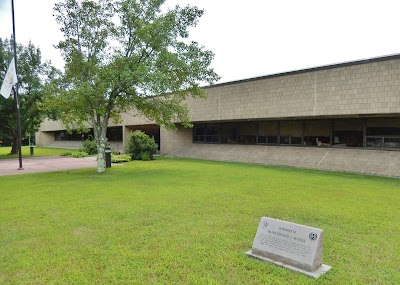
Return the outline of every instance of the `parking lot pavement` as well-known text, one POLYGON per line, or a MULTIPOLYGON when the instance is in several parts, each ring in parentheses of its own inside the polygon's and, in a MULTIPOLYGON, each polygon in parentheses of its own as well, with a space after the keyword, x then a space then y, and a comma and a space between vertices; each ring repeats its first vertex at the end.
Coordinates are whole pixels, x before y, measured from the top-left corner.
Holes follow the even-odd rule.
POLYGON ((29 173, 45 172, 49 172, 63 170, 86 168, 96 167, 96 157, 75 158, 69 157, 50 156, 46 157, 35 157, 23 158, 23 170, 18 170, 19 166, 19 162, 18 158, 8 159, 0 159, 0 176, 9 175, 13 175, 29 173))

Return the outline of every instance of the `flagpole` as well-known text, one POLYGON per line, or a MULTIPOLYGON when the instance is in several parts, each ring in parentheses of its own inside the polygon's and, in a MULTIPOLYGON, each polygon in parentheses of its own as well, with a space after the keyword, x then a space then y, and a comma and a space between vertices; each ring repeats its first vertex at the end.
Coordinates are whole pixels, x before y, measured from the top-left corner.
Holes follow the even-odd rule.
MULTIPOLYGON (((21 137, 22 137, 21 132, 20 108, 19 102, 18 89, 18 84, 17 82, 14 89, 13 87, 14 93, 13 91, 16 105, 17 113, 17 128, 18 142, 19 162, 19 166, 18 170, 22 170, 24 169, 22 165, 21 137)), ((12 0, 12 16, 13 36, 13 40, 14 44, 13 46, 14 50, 14 54, 15 72, 18 77, 17 60, 16 44, 15 29, 14 6, 14 0, 12 0)))

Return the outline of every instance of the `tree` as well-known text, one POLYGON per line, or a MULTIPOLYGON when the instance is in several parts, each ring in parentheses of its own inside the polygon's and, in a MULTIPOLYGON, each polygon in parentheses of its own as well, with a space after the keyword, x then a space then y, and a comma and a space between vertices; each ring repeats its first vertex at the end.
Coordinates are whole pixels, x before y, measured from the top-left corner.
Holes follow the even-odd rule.
POLYGON ((175 128, 174 121, 180 121, 186 126, 190 125, 187 107, 181 103, 189 94, 194 97, 205 96, 204 90, 198 86, 200 82, 212 83, 220 78, 209 66, 214 55, 196 42, 187 43, 188 28, 196 25, 203 12, 196 7, 189 6, 182 8, 178 6, 165 12, 161 8, 165 0, 100 0, 96 1, 82 0, 66 0, 55 5, 54 9, 57 20, 65 37, 57 46, 61 51, 65 60, 65 71, 61 77, 54 81, 49 90, 49 105, 59 106, 59 118, 67 128, 79 129, 89 125, 93 130, 98 149, 97 170, 100 174, 105 171, 104 151, 107 143, 106 132, 110 118, 118 122, 121 113, 134 109, 141 115, 153 120, 158 124, 170 128, 175 128))
MULTIPOLYGON (((20 108, 21 118, 21 129, 22 137, 33 136, 38 129, 43 118, 43 113, 41 108, 42 92, 45 78, 49 75, 52 68, 49 62, 42 62, 40 49, 36 47, 29 41, 28 45, 17 44, 18 83, 19 87, 20 108)), ((13 96, 6 99, 0 95, 0 133, 2 136, 0 139, 11 142, 11 154, 15 154, 18 152, 17 143, 17 138, 16 108, 13 96)), ((0 39, 0 82, 2 83, 6 72, 13 55, 13 41, 8 39, 0 39)))

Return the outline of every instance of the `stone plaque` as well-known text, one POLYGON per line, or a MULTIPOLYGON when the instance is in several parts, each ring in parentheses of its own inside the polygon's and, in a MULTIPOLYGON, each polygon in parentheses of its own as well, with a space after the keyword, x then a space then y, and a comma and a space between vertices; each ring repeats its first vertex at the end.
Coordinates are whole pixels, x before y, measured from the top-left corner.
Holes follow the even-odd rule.
POLYGON ((265 261, 271 262, 284 267, 304 273, 310 276, 317 277, 327 272, 332 267, 322 264, 322 246, 323 230, 267 217, 263 217, 260 222, 254 240, 251 250, 247 252, 247 255, 265 261))

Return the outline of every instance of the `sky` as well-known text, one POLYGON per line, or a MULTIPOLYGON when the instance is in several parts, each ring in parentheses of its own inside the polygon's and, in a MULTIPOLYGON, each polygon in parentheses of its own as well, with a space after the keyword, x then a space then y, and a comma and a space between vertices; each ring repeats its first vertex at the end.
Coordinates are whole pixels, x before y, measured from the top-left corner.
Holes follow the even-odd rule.
MULTIPOLYGON (((165 5, 171 7, 177 4, 184 6, 188 4, 195 5, 206 10, 197 27, 190 29, 190 38, 216 53, 212 66, 221 77, 220 83, 309 68, 400 53, 400 1, 396 0, 272 0, 223 1, 211 0, 167 0, 165 5)), ((59 51, 52 47, 63 38, 54 18, 52 8, 60 0, 14 0, 15 5, 16 35, 17 41, 26 44, 30 40, 41 49, 43 58, 51 61, 58 68, 63 68, 63 61, 59 51)), ((0 38, 9 37, 12 33, 11 0, 0 0, 0 38)))

